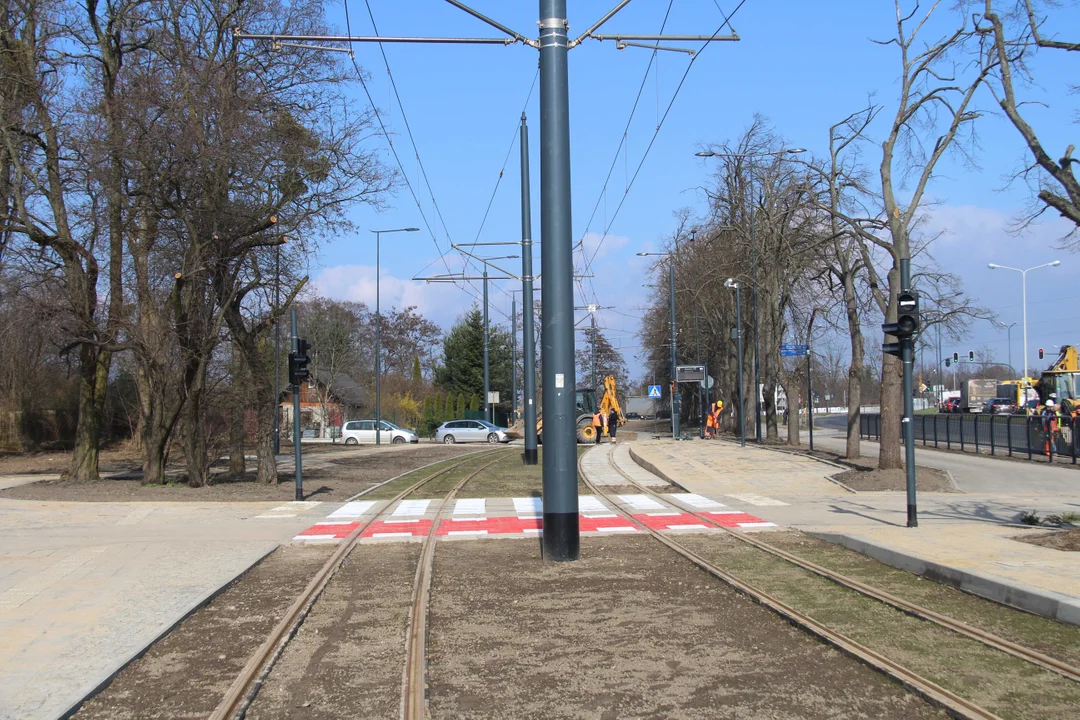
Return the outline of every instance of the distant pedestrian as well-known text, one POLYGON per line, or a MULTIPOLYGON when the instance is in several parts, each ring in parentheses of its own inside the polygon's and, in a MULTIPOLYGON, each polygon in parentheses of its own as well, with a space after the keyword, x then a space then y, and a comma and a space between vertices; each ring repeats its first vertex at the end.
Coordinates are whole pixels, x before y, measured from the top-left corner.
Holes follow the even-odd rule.
POLYGON ((601 440, 604 418, 601 412, 598 410, 592 415, 592 425, 595 436, 595 444, 599 444, 601 440))
POLYGON ((616 443, 616 431, 620 420, 618 412, 615 408, 612 408, 607 419, 608 432, 612 443, 616 443))

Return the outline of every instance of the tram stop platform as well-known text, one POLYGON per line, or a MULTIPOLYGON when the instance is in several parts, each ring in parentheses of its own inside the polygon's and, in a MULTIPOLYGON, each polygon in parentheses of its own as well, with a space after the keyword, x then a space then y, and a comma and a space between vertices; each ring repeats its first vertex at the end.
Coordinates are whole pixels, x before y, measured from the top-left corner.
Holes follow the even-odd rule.
POLYGON ((1059 483, 1045 488, 1025 476, 1023 463, 1011 463, 1017 479, 1011 492, 920 492, 917 498, 918 528, 906 528, 907 509, 905 492, 856 492, 829 478, 845 470, 805 455, 724 441, 676 440, 638 440, 630 444, 630 453, 637 464, 689 492, 725 501, 735 500, 759 517, 847 547, 887 564, 1011 606, 1080 626, 1080 553, 1063 551, 1018 541, 1021 536, 1046 533, 1049 529, 1018 524, 1021 511, 1036 509, 1042 515, 1080 509, 1080 491, 1071 495, 1061 494, 1059 483))

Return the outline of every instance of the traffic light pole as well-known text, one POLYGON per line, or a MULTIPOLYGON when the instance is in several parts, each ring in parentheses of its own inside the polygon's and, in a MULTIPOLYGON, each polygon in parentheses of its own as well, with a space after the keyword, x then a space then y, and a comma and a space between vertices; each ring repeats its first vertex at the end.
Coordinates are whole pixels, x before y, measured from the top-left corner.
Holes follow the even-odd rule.
MULTIPOLYGON (((300 386, 299 382, 293 382, 293 432, 295 479, 295 501, 303 501, 302 472, 301 432, 300 417, 300 386)), ((299 349, 297 311, 294 307, 291 311, 291 343, 292 353, 298 353, 299 349)))
MULTIPOLYGON (((915 445, 913 431, 913 384, 914 338, 909 335, 900 339, 903 374, 904 414, 902 422, 905 451, 907 503, 907 528, 917 528, 915 445)), ((910 292, 910 259, 900 259, 901 288, 903 292, 910 292)))
POLYGON ((669 254, 668 258, 669 270, 670 357, 672 432, 674 441, 679 439, 680 404, 680 398, 677 380, 676 308, 675 303, 675 286, 674 263, 673 259, 669 254))

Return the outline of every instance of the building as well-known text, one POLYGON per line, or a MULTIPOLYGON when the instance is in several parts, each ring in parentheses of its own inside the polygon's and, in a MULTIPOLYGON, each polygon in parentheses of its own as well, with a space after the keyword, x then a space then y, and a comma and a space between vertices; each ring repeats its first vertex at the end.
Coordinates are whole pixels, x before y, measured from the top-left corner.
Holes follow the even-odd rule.
MULTIPOLYGON (((347 419, 361 417, 369 408, 368 394, 354 379, 343 373, 320 373, 319 369, 312 366, 310 377, 300 386, 300 422, 303 439, 333 439, 339 436, 342 423, 347 419)), ((293 389, 291 384, 285 388, 280 399, 280 423, 282 441, 292 438, 293 406, 293 389)))

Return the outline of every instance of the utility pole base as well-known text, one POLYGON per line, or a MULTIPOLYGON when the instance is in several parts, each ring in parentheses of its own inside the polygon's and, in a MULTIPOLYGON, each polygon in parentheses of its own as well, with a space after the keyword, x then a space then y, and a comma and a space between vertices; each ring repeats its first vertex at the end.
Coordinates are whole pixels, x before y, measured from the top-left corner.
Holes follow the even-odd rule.
POLYGON ((908 505, 907 510, 907 527, 912 528, 918 528, 917 514, 917 510, 915 505, 908 505))
POLYGON ((578 561, 580 554, 580 544, 579 513, 550 513, 544 512, 543 517, 543 555, 546 560, 558 562, 578 561))
POLYGON ((538 449, 530 449, 526 448, 523 454, 524 464, 532 466, 538 465, 538 449))

